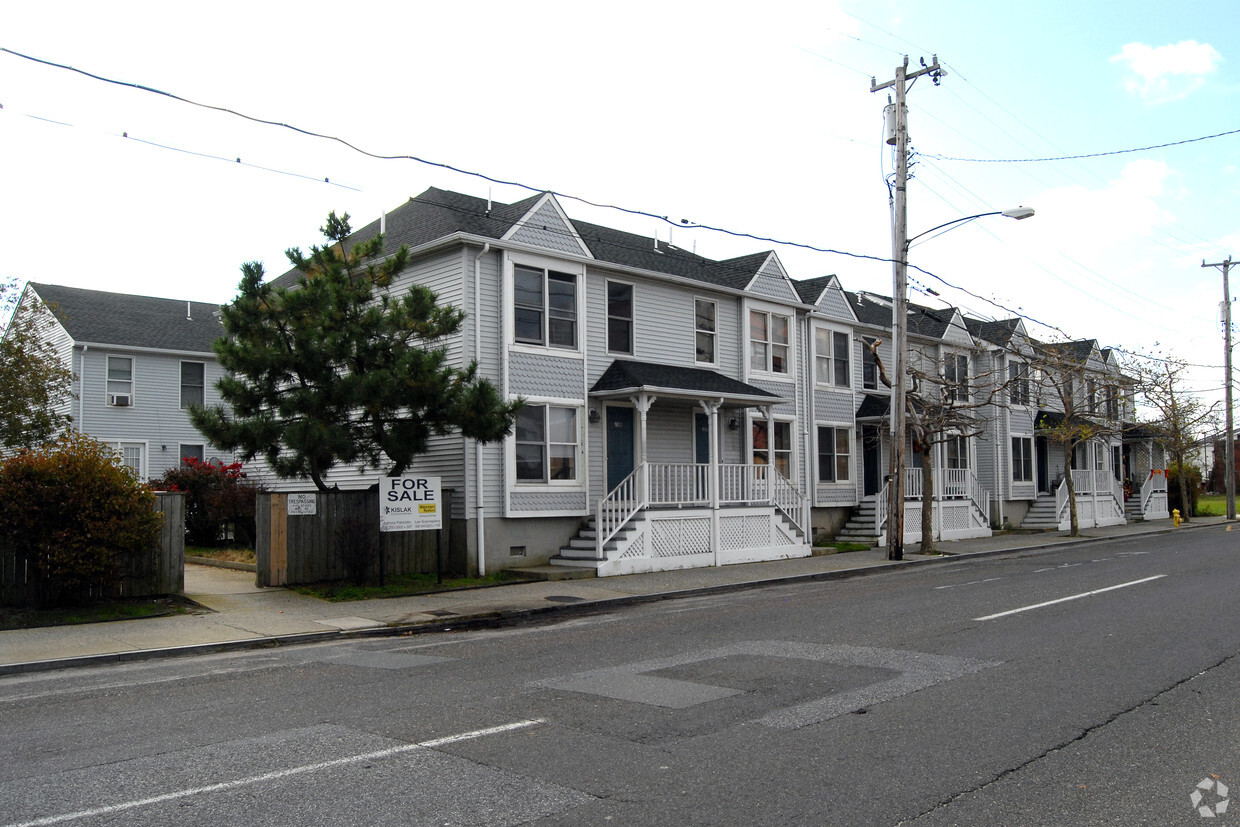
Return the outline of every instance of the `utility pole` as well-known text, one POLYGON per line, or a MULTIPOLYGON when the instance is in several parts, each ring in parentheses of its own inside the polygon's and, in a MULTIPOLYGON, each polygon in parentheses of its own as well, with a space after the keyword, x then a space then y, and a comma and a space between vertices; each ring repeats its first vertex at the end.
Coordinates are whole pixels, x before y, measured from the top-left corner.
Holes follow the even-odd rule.
POLYGON ((1216 267, 1222 269, 1224 298, 1223 305, 1223 318, 1225 351, 1224 355, 1225 377, 1225 411, 1226 429, 1225 444, 1226 462, 1225 485, 1227 504, 1227 520, 1236 520, 1235 481, 1235 453, 1233 416, 1231 315, 1231 307, 1229 293, 1229 271, 1232 257, 1228 256, 1223 262, 1208 264, 1203 259, 1202 267, 1216 267))
POLYGON ((907 82, 928 74, 937 86, 945 73, 934 55, 929 66, 921 59, 922 68, 909 74, 907 57, 896 69, 894 80, 879 84, 871 77, 871 93, 894 86, 894 139, 897 168, 893 199, 892 243, 893 255, 893 351, 894 380, 890 411, 890 462, 888 479, 887 540, 889 560, 903 560, 906 411, 907 305, 907 209, 908 139, 906 98, 907 82))

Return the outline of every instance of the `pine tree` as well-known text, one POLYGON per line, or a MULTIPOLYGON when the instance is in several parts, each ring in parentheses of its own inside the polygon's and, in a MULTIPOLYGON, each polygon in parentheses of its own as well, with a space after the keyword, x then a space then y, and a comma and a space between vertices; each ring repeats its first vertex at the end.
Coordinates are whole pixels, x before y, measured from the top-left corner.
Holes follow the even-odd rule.
POLYGON ((280 478, 310 478, 320 490, 326 490, 325 474, 337 464, 360 464, 399 476, 426 450, 430 437, 456 431, 485 443, 509 434, 520 402, 504 402, 491 382, 478 376, 476 363, 462 368, 451 366, 444 340, 459 332, 465 313, 439 304, 433 291, 415 284, 399 295, 390 288, 409 258, 406 247, 385 258, 382 235, 347 247, 351 232, 347 214, 338 218, 333 211, 321 231, 330 243, 312 247, 309 256, 294 248, 285 253, 300 275, 294 285, 280 288, 264 282, 260 263, 243 264, 238 296, 221 312, 226 334, 214 348, 228 375, 217 384, 226 407, 190 409, 193 422, 217 448, 239 451, 246 462, 261 454, 280 478))

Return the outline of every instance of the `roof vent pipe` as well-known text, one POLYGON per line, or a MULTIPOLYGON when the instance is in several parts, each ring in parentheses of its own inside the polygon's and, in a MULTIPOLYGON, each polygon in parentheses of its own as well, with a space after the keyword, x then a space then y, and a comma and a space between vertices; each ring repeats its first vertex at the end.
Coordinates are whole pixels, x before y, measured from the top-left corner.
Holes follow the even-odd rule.
POLYGON ((187 320, 192 321, 192 305, 190 301, 186 301, 186 316, 187 320))

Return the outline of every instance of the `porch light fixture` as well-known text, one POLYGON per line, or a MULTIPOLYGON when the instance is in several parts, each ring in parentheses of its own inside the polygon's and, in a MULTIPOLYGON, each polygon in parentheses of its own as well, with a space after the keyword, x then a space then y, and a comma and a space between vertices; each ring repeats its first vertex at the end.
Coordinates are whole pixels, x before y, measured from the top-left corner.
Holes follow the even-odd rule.
POLYGON ((728 429, 734 431, 739 430, 740 424, 738 418, 733 417, 728 420, 728 429))
POLYGON ((597 424, 600 420, 600 415, 597 409, 589 409, 588 419, 591 424, 597 424))
POLYGON ((908 344, 907 297, 907 269, 909 250, 915 240, 939 231, 947 232, 961 225, 983 217, 999 215, 1020 221, 1033 216, 1036 211, 1022 206, 1002 211, 994 211, 957 218, 931 228, 912 237, 906 237, 902 202, 897 212, 898 218, 893 235, 893 249, 899 254, 894 262, 893 317, 894 383, 891 404, 891 480, 887 487, 888 507, 887 534, 888 560, 903 560, 905 455, 904 442, 907 429, 906 416, 906 393, 904 379, 906 368, 908 344))

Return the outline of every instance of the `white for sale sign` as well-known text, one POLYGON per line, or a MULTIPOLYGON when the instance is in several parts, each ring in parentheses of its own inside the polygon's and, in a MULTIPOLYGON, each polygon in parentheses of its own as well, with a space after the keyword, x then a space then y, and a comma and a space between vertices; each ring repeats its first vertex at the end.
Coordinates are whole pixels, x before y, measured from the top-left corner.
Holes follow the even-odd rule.
POLYGON ((441 529, 440 492, 440 477, 428 477, 415 474, 408 474, 398 477, 384 477, 379 480, 379 508, 380 532, 425 530, 441 529))

